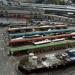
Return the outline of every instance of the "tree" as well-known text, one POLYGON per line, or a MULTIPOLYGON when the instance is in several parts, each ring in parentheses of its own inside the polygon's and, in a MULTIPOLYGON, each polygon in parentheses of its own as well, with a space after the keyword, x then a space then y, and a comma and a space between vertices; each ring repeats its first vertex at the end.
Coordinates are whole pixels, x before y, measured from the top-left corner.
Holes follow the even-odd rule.
POLYGON ((60 0, 52 0, 53 5, 54 4, 58 4, 59 5, 60 4, 60 0))

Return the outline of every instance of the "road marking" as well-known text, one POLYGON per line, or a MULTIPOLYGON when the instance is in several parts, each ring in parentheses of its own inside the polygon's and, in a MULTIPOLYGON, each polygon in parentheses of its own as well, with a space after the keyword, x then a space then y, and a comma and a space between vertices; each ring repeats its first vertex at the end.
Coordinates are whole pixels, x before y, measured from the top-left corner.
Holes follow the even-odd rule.
POLYGON ((3 51, 4 49, 5 48, 0 48, 0 51, 3 51))

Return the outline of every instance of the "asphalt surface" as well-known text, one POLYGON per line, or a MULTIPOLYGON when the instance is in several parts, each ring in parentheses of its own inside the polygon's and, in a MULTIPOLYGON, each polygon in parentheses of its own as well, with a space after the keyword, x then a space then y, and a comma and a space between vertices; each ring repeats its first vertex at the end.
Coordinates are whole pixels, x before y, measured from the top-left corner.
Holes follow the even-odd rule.
POLYGON ((4 32, 5 28, 0 28, 0 75, 18 75, 15 69, 15 63, 16 65, 15 61, 16 63, 16 58, 12 56, 8 57, 10 56, 7 56, 7 50, 5 48, 6 44, 4 42, 3 38, 3 34, 5 31, 4 32))
MULTIPOLYGON (((17 64, 19 60, 21 57, 8 56, 7 53, 6 44, 5 44, 3 36, 4 36, 3 33, 5 33, 6 28, 0 28, 0 75, 22 75, 17 69, 17 64)), ((65 69, 61 70, 60 70, 49 72, 45 73, 47 72, 44 73, 34 74, 31 75, 75 75, 75 66, 67 68, 64 70, 65 69)))

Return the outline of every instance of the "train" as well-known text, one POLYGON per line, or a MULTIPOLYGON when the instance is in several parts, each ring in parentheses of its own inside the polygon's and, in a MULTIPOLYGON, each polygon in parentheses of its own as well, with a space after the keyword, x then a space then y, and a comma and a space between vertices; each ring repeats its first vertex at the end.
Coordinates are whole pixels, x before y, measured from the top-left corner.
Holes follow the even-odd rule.
POLYGON ((68 17, 70 18, 67 17, 55 15, 47 14, 44 15, 48 18, 46 19, 49 19, 53 21, 58 21, 67 23, 71 24, 75 24, 74 17, 68 17))
MULTIPOLYGON (((59 38, 60 41, 53 40, 55 41, 47 43, 46 44, 42 44, 38 45, 39 44, 32 45, 28 45, 24 46, 26 45, 18 46, 20 45, 16 46, 12 46, 8 47, 9 54, 12 55, 16 55, 17 56, 30 53, 31 52, 37 53, 41 52, 40 53, 45 52, 49 51, 47 52, 54 50, 58 50, 62 49, 71 48, 75 46, 75 40, 63 40, 65 39, 61 40, 59 38)), ((27 43, 26 42, 26 44, 27 44, 27 43)))
POLYGON ((1 11, 0 14, 1 19, 2 18, 6 18, 4 17, 8 18, 12 18, 15 19, 17 18, 20 19, 18 18, 22 19, 26 19, 30 18, 30 15, 28 14, 29 12, 27 11, 26 13, 25 11, 16 13, 15 12, 11 12, 13 11, 11 10, 7 11, 1 11), (24 13, 23 14, 23 12, 24 12, 24 13), (27 13, 27 12, 28 12, 28 13, 27 13))
POLYGON ((54 29, 67 29, 67 25, 61 24, 62 25, 56 24, 58 25, 46 25, 36 26, 32 26, 22 27, 16 28, 18 27, 14 28, 10 28, 10 26, 7 30, 7 31, 9 34, 20 33, 25 32, 25 33, 29 32, 40 31, 49 31, 51 28, 51 30, 54 29))
POLYGON ((75 29, 62 29, 60 30, 56 30, 44 31, 40 31, 27 33, 21 33, 9 34, 7 35, 11 38, 16 38, 24 36, 27 37, 35 35, 49 35, 51 33, 62 33, 71 32, 75 32, 75 29))
POLYGON ((35 38, 37 37, 33 38, 28 38, 30 39, 21 37, 19 38, 9 40, 9 45, 11 46, 15 46, 16 44, 16 46, 20 44, 23 45, 27 44, 26 45, 28 44, 26 43, 32 43, 33 45, 33 42, 39 42, 39 41, 43 43, 44 40, 45 43, 52 42, 53 39, 57 39, 57 41, 60 41, 62 39, 60 38, 65 38, 69 40, 71 39, 72 40, 75 35, 75 34, 64 34, 60 35, 52 36, 48 36, 40 37, 42 36, 35 38), (58 40, 59 38, 60 40, 58 40))

